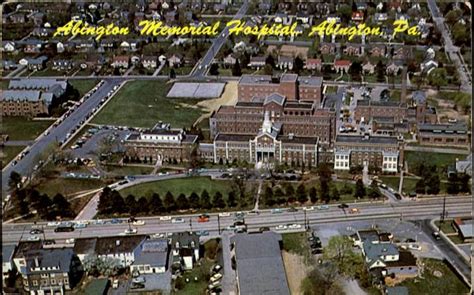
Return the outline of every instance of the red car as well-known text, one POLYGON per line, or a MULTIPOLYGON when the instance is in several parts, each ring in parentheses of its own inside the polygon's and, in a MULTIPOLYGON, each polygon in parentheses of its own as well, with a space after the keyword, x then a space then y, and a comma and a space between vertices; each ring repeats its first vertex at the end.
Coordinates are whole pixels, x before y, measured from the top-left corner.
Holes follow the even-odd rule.
POLYGON ((209 222, 210 216, 206 214, 203 214, 198 217, 198 222, 202 223, 205 222, 209 222))

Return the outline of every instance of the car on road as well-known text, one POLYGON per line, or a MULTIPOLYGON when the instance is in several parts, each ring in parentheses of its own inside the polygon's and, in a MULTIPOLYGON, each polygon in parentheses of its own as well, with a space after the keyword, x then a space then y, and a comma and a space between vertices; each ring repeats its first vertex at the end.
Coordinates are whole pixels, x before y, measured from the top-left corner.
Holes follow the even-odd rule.
POLYGON ((409 243, 408 248, 412 250, 416 250, 421 251, 421 249, 422 249, 420 245, 414 244, 410 244, 409 243))
POLYGON ((298 210, 298 209, 294 207, 290 207, 287 211, 288 212, 297 212, 298 210))
POLYGON ((211 217, 207 214, 200 214, 202 215, 198 216, 198 222, 200 223, 209 222, 210 218, 211 217))
POLYGON ((283 210, 279 208, 274 208, 276 209, 272 209, 271 212, 272 214, 276 214, 283 213, 283 210))
POLYGON ((158 233, 154 234, 150 236, 152 239, 157 239, 164 238, 167 236, 163 233, 158 233))
POLYGON ((26 239, 29 241, 39 241, 40 239, 40 237, 38 236, 31 236, 26 239))
POLYGON ((195 233, 199 236, 209 236, 209 231, 203 230, 199 231, 198 231, 195 233))
POLYGON ((416 241, 416 240, 409 238, 408 238, 404 241, 407 243, 415 243, 416 241))
POLYGON ((111 220, 111 224, 119 224, 123 222, 119 219, 115 218, 111 220))
POLYGON ((314 206, 310 206, 308 207, 303 207, 303 210, 306 211, 312 211, 316 208, 314 206))
POLYGON ((343 209, 345 209, 349 207, 347 204, 343 203, 339 205, 338 204, 338 208, 343 209))
POLYGON ((349 212, 351 214, 356 214, 360 213, 360 210, 357 208, 351 208, 349 212))
POLYGON ((401 200, 401 195, 398 193, 394 193, 394 195, 397 200, 401 200))
POLYGON ((302 227, 302 225, 300 224, 289 224, 286 226, 290 229, 301 229, 302 227))
POLYGON ((125 230, 124 233, 124 234, 128 235, 132 235, 137 233, 138 232, 137 229, 129 228, 125 230))
POLYGON ((386 185, 383 183, 382 182, 379 186, 384 189, 387 189, 387 185, 386 185))
POLYGON ((245 213, 240 211, 238 212, 237 212, 234 214, 235 218, 244 218, 245 214, 245 213))
POLYGON ((219 217, 229 217, 231 214, 227 212, 222 212, 224 213, 219 213, 219 217))
POLYGON ((74 227, 71 225, 60 225, 54 229, 54 232, 70 232, 74 231, 74 227))
POLYGON ((32 229, 31 231, 30 229, 30 234, 34 235, 38 234, 42 234, 43 232, 43 230, 39 229, 32 229))
POLYGON ((433 238, 437 239, 435 240, 440 240, 441 238, 440 233, 438 231, 434 231, 432 234, 433 238))
POLYGON ((235 231, 236 228, 235 225, 231 225, 227 227, 224 229, 230 231, 235 231))
POLYGON ((98 220, 95 220, 94 219, 93 224, 97 225, 101 225, 105 224, 105 221, 100 219, 96 219, 98 220))
POLYGON ((71 239, 66 239, 65 242, 67 244, 74 244, 75 243, 75 239, 73 238, 69 238, 71 239))
POLYGON ((75 223, 74 222, 73 227, 77 229, 86 228, 87 226, 87 224, 83 223, 75 223))
POLYGON ((250 215, 258 215, 261 213, 257 210, 252 210, 247 213, 250 215))
POLYGON ((288 228, 287 225, 279 225, 274 228, 277 230, 286 230, 288 228))
POLYGON ((141 220, 136 220, 132 222, 132 225, 136 226, 140 226, 145 225, 145 221, 141 220))
POLYGON ((183 218, 174 218, 170 221, 173 223, 183 223, 185 222, 183 218))
POLYGON ((163 216, 158 219, 161 221, 167 221, 171 220, 171 217, 169 216, 163 216))
POLYGON ((222 274, 218 273, 214 275, 210 278, 210 282, 213 283, 219 281, 223 276, 222 274))
POLYGON ((327 205, 321 205, 317 206, 317 209, 320 210, 325 210, 329 209, 329 206, 327 205))
POLYGON ((261 232, 270 231, 270 228, 268 227, 260 227, 259 230, 261 232))

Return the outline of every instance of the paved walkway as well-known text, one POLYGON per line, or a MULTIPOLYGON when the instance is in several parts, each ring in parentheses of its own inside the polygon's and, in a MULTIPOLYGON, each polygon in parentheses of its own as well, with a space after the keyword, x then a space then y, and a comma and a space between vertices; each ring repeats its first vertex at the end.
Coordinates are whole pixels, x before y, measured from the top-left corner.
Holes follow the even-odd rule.
POLYGON ((222 280, 222 285, 223 295, 232 295, 237 294, 236 289, 236 277, 235 272, 232 268, 232 264, 231 259, 232 255, 230 249, 230 237, 231 233, 227 232, 223 232, 222 237, 223 264, 224 273, 222 280))

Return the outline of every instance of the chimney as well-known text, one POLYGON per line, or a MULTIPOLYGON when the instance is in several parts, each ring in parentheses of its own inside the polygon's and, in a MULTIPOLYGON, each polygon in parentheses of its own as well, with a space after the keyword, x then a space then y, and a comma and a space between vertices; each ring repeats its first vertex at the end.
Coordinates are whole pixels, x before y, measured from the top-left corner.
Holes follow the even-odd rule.
POLYGON ((35 267, 37 267, 37 269, 40 265, 39 266, 39 261, 38 256, 35 256, 35 260, 34 258, 35 262, 35 267))

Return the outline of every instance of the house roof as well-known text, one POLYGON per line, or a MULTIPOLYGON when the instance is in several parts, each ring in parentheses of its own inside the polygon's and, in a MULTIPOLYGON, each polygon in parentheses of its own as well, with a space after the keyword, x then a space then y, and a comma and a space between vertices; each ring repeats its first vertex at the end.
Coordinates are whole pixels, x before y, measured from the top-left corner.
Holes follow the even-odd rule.
POLYGON ((16 245, 2 245, 2 261, 3 263, 7 262, 11 262, 11 261, 13 257, 14 252, 16 248, 16 245))
POLYGON ((95 279, 91 281, 85 289, 85 294, 94 295, 99 295, 106 294, 106 290, 108 289, 109 284, 109 280, 105 278, 101 279, 95 279))
POLYGON ((300 76, 299 75, 298 80, 300 86, 309 87, 321 87, 322 85, 322 81, 323 81, 322 77, 308 76, 300 76))
POLYGON ((278 93, 272 93, 272 94, 266 97, 264 101, 264 105, 268 104, 269 103, 274 102, 280 105, 281 106, 283 106, 285 102, 285 99, 286 97, 278 93))
POLYGON ((388 144, 397 145, 398 141, 396 137, 380 136, 373 136, 367 137, 367 138, 363 136, 345 135, 337 135, 336 139, 336 143, 356 143, 377 144, 388 144))
POLYGON ((142 235, 138 235, 136 236, 124 236, 108 237, 104 237, 98 238, 95 251, 97 255, 103 255, 123 253, 131 253, 145 240, 146 236, 142 235))
POLYGON ((130 58, 129 56, 117 56, 113 58, 113 61, 116 62, 128 62, 130 58))
POLYGON ((426 101, 426 93, 423 91, 419 90, 412 92, 412 97, 413 101, 417 104, 424 104, 426 101))
POLYGON ((336 60, 334 63, 335 66, 349 66, 353 63, 349 60, 336 60))
POLYGON ((398 255, 399 253, 398 249, 397 248, 394 244, 388 243, 378 243, 374 244, 371 242, 367 241, 363 243, 363 248, 365 255, 370 261, 374 261, 382 257, 382 256, 393 255, 398 255))
POLYGON ((457 124, 420 124, 418 127, 419 131, 422 132, 445 133, 466 133, 468 129, 466 125, 464 124, 459 123, 457 124))
POLYGON ((73 249, 76 254, 84 254, 86 255, 95 253, 96 244, 97 242, 97 238, 81 238, 75 240, 74 247, 73 249))
MULTIPOLYGON (((38 267, 45 268, 59 267, 59 270, 55 270, 52 272, 69 272, 69 270, 74 253, 71 248, 66 248, 60 249, 56 248, 47 249, 33 250, 27 252, 25 256, 26 260, 26 273, 37 272, 39 271, 32 271, 32 268, 38 267)), ((43 270, 40 272, 51 272, 51 270, 43 270)))
POLYGON ((312 64, 317 65, 323 64, 322 63, 321 59, 316 59, 310 58, 306 60, 306 65, 312 64))
POLYGON ((21 78, 23 79, 18 79, 10 80, 9 87, 7 88, 12 89, 37 89, 48 90, 54 86, 59 85, 61 89, 66 90, 67 86, 67 81, 65 81, 54 79, 41 79, 21 78))
POLYGON ((280 249, 281 235, 273 232, 266 232, 254 234, 237 234, 232 238, 232 242, 235 243, 235 254, 239 284, 240 294, 264 294, 285 295, 290 294, 280 249))
POLYGON ((224 134, 220 133, 216 136, 215 141, 224 141, 243 142, 247 142, 255 138, 255 135, 239 134, 224 134))
POLYGON ((185 232, 182 232, 178 233, 174 233, 172 236, 172 247, 176 249, 178 245, 179 247, 180 248, 198 248, 199 246, 199 236, 195 233, 185 232))
POLYGON ((417 266, 417 260, 415 256, 409 251, 400 251, 399 254, 399 259, 396 261, 389 261, 385 262, 385 264, 387 268, 394 267, 402 267, 417 266))
POLYGON ((15 258, 24 257, 27 252, 31 250, 37 250, 41 249, 42 245, 42 242, 40 241, 20 241, 18 244, 18 246, 16 251, 14 255, 15 258))
POLYGON ((141 251, 135 259, 133 265, 142 265, 147 264, 145 265, 160 266, 166 266, 168 257, 168 241, 165 239, 158 239, 154 240, 146 240, 141 246, 141 251))

